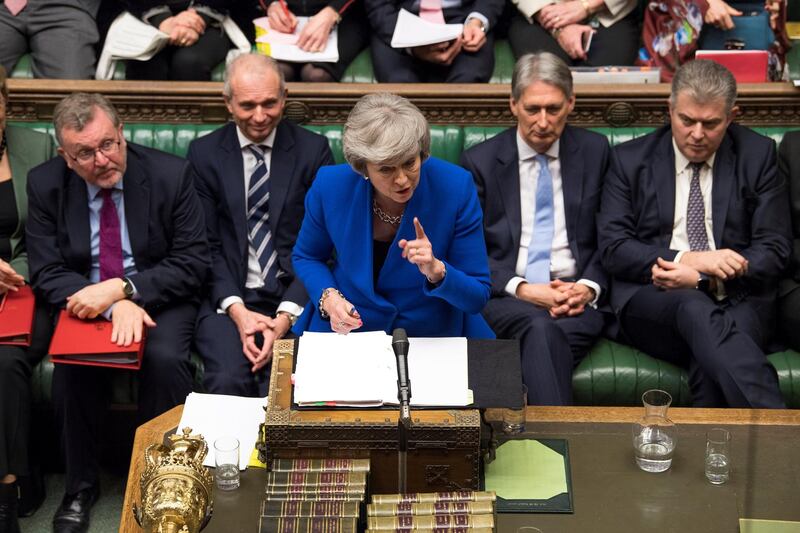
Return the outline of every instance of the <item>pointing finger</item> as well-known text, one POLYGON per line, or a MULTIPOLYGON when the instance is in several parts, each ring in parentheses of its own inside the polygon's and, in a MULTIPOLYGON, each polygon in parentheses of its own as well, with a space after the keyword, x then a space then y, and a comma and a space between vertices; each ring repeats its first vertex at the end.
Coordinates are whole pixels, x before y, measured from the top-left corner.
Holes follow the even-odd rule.
POLYGON ((416 235, 417 240, 418 239, 425 239, 426 237, 424 230, 418 218, 414 216, 414 223, 416 235))

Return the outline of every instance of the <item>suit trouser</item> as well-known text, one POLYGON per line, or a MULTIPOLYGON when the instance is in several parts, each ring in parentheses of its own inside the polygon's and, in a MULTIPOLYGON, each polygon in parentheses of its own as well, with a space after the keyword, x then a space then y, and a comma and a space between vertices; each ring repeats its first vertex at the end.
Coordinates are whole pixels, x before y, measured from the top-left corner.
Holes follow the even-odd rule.
POLYGON ((487 83, 491 77, 494 66, 494 36, 490 33, 481 49, 473 53, 461 51, 449 66, 431 63, 418 59, 410 54, 404 49, 395 49, 374 35, 370 43, 370 50, 376 78, 379 82, 388 83, 408 83, 431 82, 464 83, 487 83))
POLYGON ((779 392, 776 372, 769 364, 761 347, 765 341, 774 311, 744 300, 733 305, 721 304, 699 291, 691 289, 661 290, 651 284, 638 290, 626 304, 620 316, 622 331, 636 347, 656 357, 684 367, 688 366, 690 386, 694 406, 707 407, 728 406, 732 407, 781 408, 786 407, 779 392))
MULTIPOLYGON (((66 493, 71 494, 96 484, 99 480, 98 451, 97 440, 102 437, 102 421, 109 402, 112 373, 123 371, 105 368, 63 364, 56 364, 55 368, 53 390, 58 422, 62 429, 66 458, 66 493)), ((193 380, 190 365, 190 349, 197 309, 195 304, 176 304, 151 315, 157 326, 148 330, 141 368, 137 373, 139 387, 138 416, 141 424, 183 402, 191 391, 193 380)))
POLYGON ((528 405, 570 405, 572 401, 572 373, 575 365, 586 354, 602 331, 603 323, 602 314, 588 306, 581 315, 572 317, 552 318, 547 310, 511 296, 492 297, 484 309, 483 316, 499 338, 518 339, 520 343, 523 380, 528 389, 528 405))
POLYGON ((0 479, 8 474, 27 475, 29 466, 29 435, 31 424, 31 403, 32 399, 30 379, 34 368, 46 354, 52 333, 52 322, 46 306, 38 306, 35 311, 31 345, 27 347, 4 345, 0 346, 0 479))
POLYGON ((44 0, 28 0, 28 5, 16 16, 12 16, 6 7, 0 3, 0 62, 9 73, 22 55, 31 52, 33 74, 37 78, 82 79, 93 78, 95 71, 95 46, 99 38, 96 22, 93 15, 81 7, 76 0, 70 2, 55 2, 44 0))
MULTIPOLYGON (((251 372, 252 364, 244 355, 241 339, 234 321, 226 314, 219 314, 208 302, 204 302, 198 315, 195 337, 196 348, 204 363, 204 387, 206 392, 216 394, 225 394, 251 397, 266 396, 268 387, 271 364, 266 364, 258 373, 251 372)), ((267 295, 262 291, 246 289, 244 295, 245 306, 250 310, 269 316, 274 316, 280 299, 267 295)), ((263 340, 260 335, 256 335, 256 344, 260 347, 263 340)))

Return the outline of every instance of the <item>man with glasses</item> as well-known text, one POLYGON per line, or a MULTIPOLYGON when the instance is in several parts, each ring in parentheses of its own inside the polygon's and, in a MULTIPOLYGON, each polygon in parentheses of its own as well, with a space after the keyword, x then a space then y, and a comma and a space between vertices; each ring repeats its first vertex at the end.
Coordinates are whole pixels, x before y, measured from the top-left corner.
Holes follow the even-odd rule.
MULTIPOLYGON (((142 339, 144 330, 148 329, 139 382, 139 415, 142 423, 183 402, 192 387, 189 352, 197 310, 197 296, 209 265, 205 228, 190 165, 178 157, 126 142, 116 110, 102 95, 75 92, 56 105, 54 121, 60 156, 31 170, 28 180, 29 215, 27 239, 32 285, 42 299, 55 309, 62 308, 82 320, 103 317, 113 323, 111 341, 123 346, 142 339)), ((54 400, 65 443, 67 477, 66 493, 53 521, 55 532, 87 531, 91 507, 99 496, 97 453, 102 418, 109 399, 109 369, 57 364, 54 375, 54 400)))

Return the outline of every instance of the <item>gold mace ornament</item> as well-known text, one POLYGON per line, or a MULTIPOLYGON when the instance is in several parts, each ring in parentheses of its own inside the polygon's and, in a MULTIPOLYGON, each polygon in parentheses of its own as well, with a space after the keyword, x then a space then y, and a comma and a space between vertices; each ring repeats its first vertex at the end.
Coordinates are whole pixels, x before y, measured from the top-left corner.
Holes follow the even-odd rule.
POLYGON ((213 504, 212 498, 213 476, 208 468, 203 466, 203 461, 208 452, 208 447, 202 435, 192 435, 192 429, 186 426, 182 431, 182 435, 175 434, 168 436, 169 444, 156 444, 148 446, 145 452, 145 469, 140 478, 140 493, 141 509, 134 503, 132 509, 136 521, 147 533, 197 533, 207 524, 211 517, 213 504))

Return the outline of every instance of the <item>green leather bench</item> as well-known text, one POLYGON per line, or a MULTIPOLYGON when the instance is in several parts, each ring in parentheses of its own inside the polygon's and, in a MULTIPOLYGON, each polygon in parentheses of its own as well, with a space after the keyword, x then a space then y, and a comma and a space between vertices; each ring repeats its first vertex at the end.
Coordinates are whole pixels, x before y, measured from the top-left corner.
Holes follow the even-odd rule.
MULTIPOLYGON (((651 388, 660 388, 668 391, 674 397, 674 405, 690 405, 691 400, 686 372, 678 367, 651 357, 630 347, 602 338, 576 369, 573 376, 575 402, 580 405, 640 405, 642 392, 651 388)), ((215 129, 215 125, 167 124, 152 124, 136 123, 125 125, 126 138, 135 142, 184 156, 192 140, 215 129)), ((432 155, 457 163, 462 151, 500 132, 505 128, 491 127, 432 126, 432 155)), ((790 351, 769 354, 769 360, 777 370, 782 393, 789 407, 800 408, 800 353, 790 351)), ((48 402, 52 373, 52 364, 44 361, 35 371, 34 394, 38 402, 48 402)), ((119 403, 133 403, 137 395, 131 373, 120 372, 114 388, 114 402, 119 403)), ((328 139, 337 162, 342 162, 341 126, 307 126, 312 130, 325 135, 328 139)), ((599 128, 599 132, 606 134, 613 145, 650 132, 653 128, 599 128)), ((787 128, 765 127, 757 130, 779 142, 787 128)), ((16 123, 52 134, 52 123, 16 123)))

